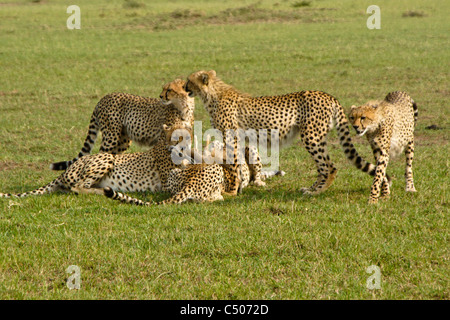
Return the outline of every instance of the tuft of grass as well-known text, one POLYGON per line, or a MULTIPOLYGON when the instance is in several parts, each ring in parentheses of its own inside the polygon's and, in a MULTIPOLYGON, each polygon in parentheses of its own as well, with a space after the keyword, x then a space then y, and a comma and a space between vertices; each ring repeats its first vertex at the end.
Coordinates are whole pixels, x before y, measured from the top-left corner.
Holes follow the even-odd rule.
POLYGON ((124 8, 132 8, 136 9, 137 8, 141 8, 145 7, 145 4, 141 2, 134 0, 124 0, 123 7, 124 8))
POLYGON ((179 29, 189 26, 200 25, 204 26, 213 25, 228 25, 258 23, 277 23, 300 22, 309 23, 322 21, 326 20, 331 21, 324 12, 317 11, 303 12, 294 11, 290 10, 261 8, 257 2, 246 6, 228 8, 212 14, 206 14, 204 11, 191 9, 177 9, 171 12, 157 15, 146 15, 140 23, 156 31, 179 29))
POLYGON ((420 11, 410 10, 405 12, 401 15, 404 17, 425 17, 427 16, 424 12, 420 11))
POLYGON ((291 6, 295 8, 305 7, 309 7, 311 5, 311 1, 301 0, 303 1, 297 1, 293 3, 292 4, 291 6))
POLYGON ((171 17, 175 19, 196 19, 202 17, 206 16, 205 15, 203 12, 195 10, 187 9, 177 9, 169 14, 170 16, 171 17))

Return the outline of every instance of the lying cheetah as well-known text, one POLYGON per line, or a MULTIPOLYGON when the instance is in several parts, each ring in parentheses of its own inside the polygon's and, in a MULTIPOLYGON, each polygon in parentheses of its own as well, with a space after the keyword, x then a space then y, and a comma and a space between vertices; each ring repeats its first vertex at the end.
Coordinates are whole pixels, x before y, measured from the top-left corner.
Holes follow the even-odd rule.
MULTIPOLYGON (((278 129, 280 145, 285 145, 298 135, 302 138, 306 148, 316 162, 318 173, 317 181, 310 188, 301 188, 305 194, 318 194, 326 190, 332 183, 335 178, 337 171, 328 154, 326 146, 328 133, 332 127, 333 122, 336 122, 339 140, 348 159, 359 169, 375 176, 375 166, 367 162, 358 155, 354 147, 349 133, 348 122, 343 109, 338 100, 326 93, 318 91, 304 91, 278 96, 254 97, 241 93, 218 78, 215 70, 194 72, 187 78, 185 89, 192 96, 199 96, 210 116, 212 126, 224 134, 227 129, 255 129, 256 138, 259 139, 259 129, 268 129, 267 138, 271 139, 278 129)), ((232 192, 236 193, 239 185, 239 173, 237 169, 237 155, 235 150, 233 157, 232 192)), ((228 140, 226 144, 233 145, 237 151, 237 140, 228 140)))
MULTIPOLYGON (((207 163, 186 165, 184 169, 176 168, 171 170, 168 178, 167 189, 173 196, 167 200, 157 203, 146 202, 115 191, 110 188, 104 188, 104 194, 108 197, 129 204, 148 206, 156 204, 179 204, 189 200, 197 202, 212 202, 218 200, 223 200, 222 194, 230 194, 231 186, 231 172, 228 166, 212 163, 216 161, 223 164, 223 151, 216 155, 216 150, 222 150, 223 146, 217 140, 210 144, 210 140, 208 136, 203 156, 203 161, 207 163)), ((248 186, 250 182, 254 182, 255 174, 248 163, 252 162, 256 164, 254 168, 261 168, 261 163, 258 157, 249 161, 248 156, 256 156, 251 152, 249 152, 246 159, 241 168, 241 188, 248 186)), ((265 178, 277 175, 284 175, 284 171, 269 171, 263 175, 265 178)), ((182 153, 186 150, 178 150, 182 153)))
MULTIPOLYGON (((223 200, 222 193, 226 192, 226 180, 224 179, 225 171, 221 165, 215 164, 193 164, 183 169, 175 169, 170 172, 168 179, 168 191, 174 195, 172 197, 156 204, 179 204, 188 200, 192 200, 198 202, 223 200)), ((137 199, 116 191, 110 188, 105 188, 104 191, 105 196, 125 203, 148 206, 154 205, 156 203, 147 202, 137 199)))
POLYGON ((350 121, 357 133, 361 136, 365 134, 372 148, 376 163, 376 174, 372 185, 369 203, 376 203, 379 197, 389 197, 390 193, 389 184, 385 178, 386 170, 390 157, 397 157, 405 148, 406 162, 406 168, 405 175, 407 192, 416 192, 413 181, 412 164, 414 153, 414 130, 417 120, 418 112, 417 105, 408 94, 404 92, 396 91, 388 94, 383 101, 372 101, 357 107, 352 105, 349 117, 350 121))
POLYGON ((183 88, 185 80, 177 79, 164 86, 159 100, 125 93, 113 93, 105 96, 99 101, 92 114, 88 134, 85 140, 84 145, 77 157, 71 160, 51 164, 50 169, 55 170, 64 170, 79 158, 90 153, 100 130, 102 134, 102 141, 100 149, 100 153, 120 154, 128 148, 132 140, 137 143, 146 146, 152 146, 157 142, 162 132, 162 125, 174 123, 179 120, 188 121, 192 127, 194 119, 194 99, 189 97, 183 88))
POLYGON ((186 122, 179 122, 169 127, 163 124, 163 131, 156 145, 148 151, 128 154, 118 154, 102 153, 82 156, 71 165, 68 169, 52 182, 44 186, 33 191, 16 194, 8 194, 0 193, 0 197, 6 198, 15 197, 24 197, 32 195, 41 195, 61 191, 71 191, 80 194, 97 194, 104 195, 103 188, 109 188, 113 190, 117 190, 133 192, 149 191, 153 192, 160 191, 165 191, 168 187, 168 179, 171 170, 178 166, 172 161, 172 154, 171 150, 173 146, 179 143, 179 140, 173 142, 172 138, 173 134, 177 129, 191 131, 190 125, 186 122))

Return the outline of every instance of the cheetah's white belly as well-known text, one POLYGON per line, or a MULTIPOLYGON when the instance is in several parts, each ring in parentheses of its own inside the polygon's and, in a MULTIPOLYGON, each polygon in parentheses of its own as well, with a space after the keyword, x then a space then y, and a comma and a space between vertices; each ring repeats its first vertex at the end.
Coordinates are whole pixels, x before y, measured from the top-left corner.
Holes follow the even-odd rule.
POLYGON ((391 141, 390 150, 389 155, 390 153, 390 158, 395 158, 399 156, 403 151, 404 147, 404 144, 398 138, 394 137, 392 137, 391 141))

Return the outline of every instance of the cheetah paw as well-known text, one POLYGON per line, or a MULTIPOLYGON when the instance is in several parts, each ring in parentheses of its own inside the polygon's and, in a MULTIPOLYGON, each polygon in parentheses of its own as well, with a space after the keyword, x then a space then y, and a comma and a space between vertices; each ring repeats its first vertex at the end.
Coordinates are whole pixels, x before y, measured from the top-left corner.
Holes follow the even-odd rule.
POLYGON ((308 188, 304 187, 299 190, 305 195, 310 195, 310 196, 314 194, 310 189, 311 188, 308 188))
POLYGON ((253 181, 253 184, 258 187, 263 187, 267 184, 266 183, 260 180, 257 180, 253 181))

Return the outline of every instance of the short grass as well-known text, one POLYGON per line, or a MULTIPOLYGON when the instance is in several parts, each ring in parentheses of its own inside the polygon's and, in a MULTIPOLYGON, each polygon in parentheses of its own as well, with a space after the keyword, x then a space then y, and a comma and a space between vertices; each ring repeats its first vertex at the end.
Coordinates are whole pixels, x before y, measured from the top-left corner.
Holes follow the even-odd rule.
MULTIPOLYGON (((69 159, 80 150, 94 105, 105 94, 118 91, 156 97, 160 92, 162 84, 200 69, 215 69, 220 77, 240 89, 255 95, 278 94, 308 89, 323 90, 337 97, 345 107, 384 97, 388 91, 405 90, 417 101, 419 108, 414 169, 417 194, 405 194, 403 180, 404 160, 391 161, 389 171, 394 178, 391 199, 372 207, 367 204, 371 178, 354 169, 345 158, 337 142, 335 132, 330 135, 330 153, 339 170, 338 177, 328 192, 316 197, 303 196, 298 190, 315 182, 315 166, 299 141, 281 151, 281 166, 288 174, 270 180, 265 188, 248 187, 240 196, 214 203, 145 208, 123 205, 102 197, 59 194, 15 200, 0 200, 0 299, 449 299, 449 202, 448 198, 449 164, 449 39, 449 1, 377 1, 381 11, 381 30, 368 30, 366 9, 373 2, 352 0, 339 2, 329 0, 295 1, 161 1, 76 1, 81 9, 81 30, 67 30, 67 6, 57 1, 21 1, 0 3, 0 191, 20 192, 36 188, 49 182, 59 174, 46 169, 51 162, 69 159), (65 270, 70 265, 81 267, 81 290, 68 290, 65 270), (381 271, 381 290, 366 289, 367 266, 378 265, 381 271)), ((209 128, 209 119, 198 99, 195 119, 204 121, 204 129, 209 128)), ((355 138, 357 147, 366 158, 372 158, 365 139, 355 138)), ((168 194, 133 194, 143 199, 165 199, 168 194)))

